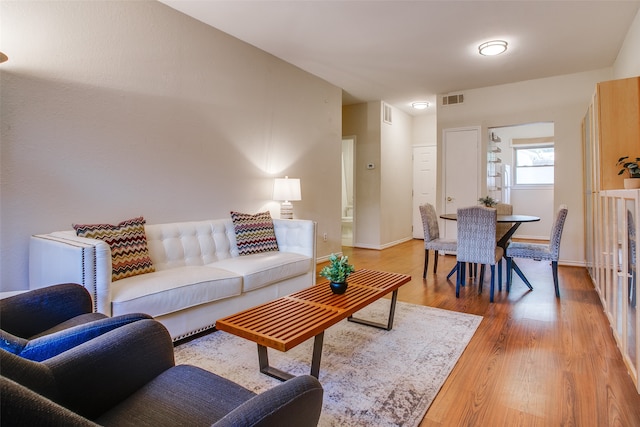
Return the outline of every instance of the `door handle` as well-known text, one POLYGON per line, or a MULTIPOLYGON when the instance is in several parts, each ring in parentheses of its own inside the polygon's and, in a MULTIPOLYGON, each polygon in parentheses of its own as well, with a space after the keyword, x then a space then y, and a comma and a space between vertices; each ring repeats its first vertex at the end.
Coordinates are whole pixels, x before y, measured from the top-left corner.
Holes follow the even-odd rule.
POLYGON ((446 201, 448 202, 452 202, 453 200, 453 198, 451 197, 447 197, 446 201))

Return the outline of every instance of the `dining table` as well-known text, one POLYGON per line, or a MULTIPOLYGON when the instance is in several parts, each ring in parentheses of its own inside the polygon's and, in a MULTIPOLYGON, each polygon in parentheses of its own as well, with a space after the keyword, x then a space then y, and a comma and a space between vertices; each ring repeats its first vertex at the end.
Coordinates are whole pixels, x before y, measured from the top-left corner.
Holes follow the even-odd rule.
MULTIPOLYGON (((517 229, 524 223, 540 221, 540 217, 531 215, 511 214, 506 215, 497 215, 497 223, 511 223, 512 225, 506 233, 497 241, 497 245, 503 248, 506 255, 506 251, 509 241, 517 229)), ((531 284, 514 260, 511 263, 513 269, 516 273, 529 288, 533 289, 531 284)), ((447 220, 457 221, 457 213, 448 213, 446 214, 441 214, 440 218, 447 220)), ((449 277, 457 270, 457 266, 455 266, 448 275, 447 278, 449 277)))

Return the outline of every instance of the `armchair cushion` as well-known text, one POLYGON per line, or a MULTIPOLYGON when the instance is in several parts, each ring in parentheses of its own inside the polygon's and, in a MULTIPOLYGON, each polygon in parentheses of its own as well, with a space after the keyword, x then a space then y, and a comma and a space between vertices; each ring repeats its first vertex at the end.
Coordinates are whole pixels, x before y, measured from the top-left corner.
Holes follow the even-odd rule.
POLYGON ((179 365, 160 374, 125 400, 106 413, 96 419, 99 424, 107 426, 137 427, 142 425, 157 426, 163 425, 167 419, 180 420, 183 425, 210 425, 221 418, 241 404, 255 396, 254 393, 228 380, 194 366, 179 365))

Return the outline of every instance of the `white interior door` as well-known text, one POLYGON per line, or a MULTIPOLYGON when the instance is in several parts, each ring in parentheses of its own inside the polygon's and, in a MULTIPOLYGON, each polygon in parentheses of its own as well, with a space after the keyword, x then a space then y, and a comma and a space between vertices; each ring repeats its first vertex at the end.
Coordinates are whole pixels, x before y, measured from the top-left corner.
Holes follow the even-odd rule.
POLYGON ((437 155, 437 146, 417 146, 413 148, 413 238, 423 238, 424 234, 421 216, 419 210, 419 206, 425 203, 429 203, 436 207, 437 155))
MULTIPOLYGON (((455 213, 459 207, 466 207, 478 204, 480 185, 480 165, 481 127, 468 127, 468 128, 443 129, 443 201, 444 213, 455 213)), ((441 227, 445 238, 456 238, 457 232, 455 221, 444 221, 444 228, 441 227)))

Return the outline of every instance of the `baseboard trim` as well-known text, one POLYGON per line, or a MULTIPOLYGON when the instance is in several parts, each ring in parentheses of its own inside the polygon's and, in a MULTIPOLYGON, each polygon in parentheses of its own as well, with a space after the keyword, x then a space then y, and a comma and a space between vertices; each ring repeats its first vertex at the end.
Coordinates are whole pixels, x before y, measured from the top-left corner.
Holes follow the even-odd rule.
POLYGON ((413 237, 408 237, 380 245, 373 245, 362 243, 355 243, 353 247, 367 249, 381 250, 392 247, 397 245, 408 241, 413 240, 413 237))

